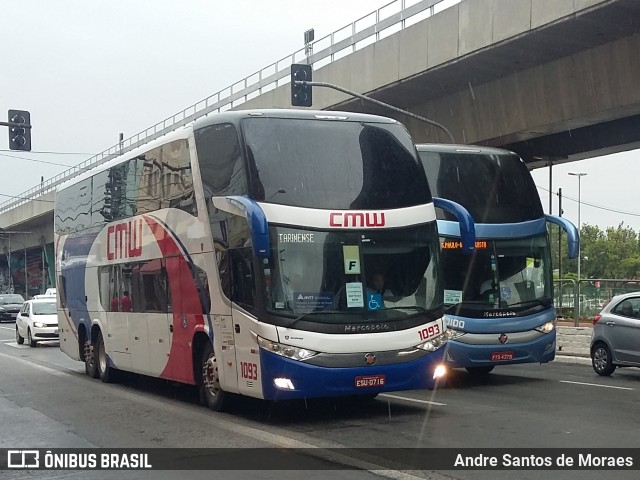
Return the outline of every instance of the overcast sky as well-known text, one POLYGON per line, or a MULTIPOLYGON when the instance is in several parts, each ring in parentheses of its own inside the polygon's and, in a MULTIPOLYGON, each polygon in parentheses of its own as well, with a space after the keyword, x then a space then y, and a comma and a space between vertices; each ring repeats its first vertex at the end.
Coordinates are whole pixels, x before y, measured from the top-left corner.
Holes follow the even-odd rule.
MULTIPOLYGON (((29 110, 33 118, 33 151, 78 152, 84 155, 9 152, 5 126, 0 133, 0 165, 3 171, 0 195, 17 195, 40 182, 41 175, 48 179, 66 168, 13 158, 8 155, 73 165, 116 143, 120 132, 130 136, 228 86, 302 47, 303 31, 314 27, 317 39, 386 4, 390 0, 236 0, 230 1, 208 0, 34 0, 28 1, 0 0, 0 27, 4 40, 0 49, 0 118, 9 107, 29 110)), ((563 187, 565 216, 577 223, 577 178, 568 176, 566 171, 588 172, 582 179, 582 201, 603 207, 630 212, 637 215, 625 215, 582 204, 582 222, 607 226, 623 221, 640 230, 639 152, 635 151, 555 167, 553 191, 563 187)), ((537 185, 548 189, 548 170, 543 168, 533 173, 537 185)), ((540 189, 543 205, 548 208, 548 193, 540 189)))

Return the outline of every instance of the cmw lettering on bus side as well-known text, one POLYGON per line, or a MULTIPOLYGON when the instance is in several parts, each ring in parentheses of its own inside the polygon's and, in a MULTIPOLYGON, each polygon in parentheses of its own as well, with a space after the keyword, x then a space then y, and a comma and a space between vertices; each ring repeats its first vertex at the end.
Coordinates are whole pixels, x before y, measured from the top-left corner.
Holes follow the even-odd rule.
POLYGON ((138 257, 142 255, 142 239, 143 221, 139 219, 137 220, 131 220, 127 222, 109 226, 107 229, 107 260, 138 257))

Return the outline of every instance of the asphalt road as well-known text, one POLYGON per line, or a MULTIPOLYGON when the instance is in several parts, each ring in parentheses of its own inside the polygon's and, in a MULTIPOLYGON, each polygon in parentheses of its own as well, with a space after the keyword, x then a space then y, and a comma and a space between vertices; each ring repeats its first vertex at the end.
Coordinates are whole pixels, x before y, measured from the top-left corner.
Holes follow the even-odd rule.
POLYGON ((278 447, 316 448, 318 454, 310 457, 292 453, 291 461, 304 465, 308 471, 191 472, 2 472, 2 478, 14 480, 25 478, 103 479, 150 478, 323 478, 344 479, 376 478, 491 479, 601 478, 614 479, 637 478, 637 472, 541 471, 477 471, 413 472, 379 471, 374 457, 325 454, 330 448, 395 447, 509 447, 533 448, 542 447, 640 447, 640 369, 620 369, 610 378, 597 377, 590 366, 561 363, 499 367, 484 381, 473 381, 465 372, 454 372, 446 386, 435 392, 420 391, 383 395, 370 402, 320 400, 274 404, 248 399, 238 400, 229 413, 214 413, 198 405, 195 389, 132 375, 115 384, 103 384, 84 375, 83 365, 66 357, 54 343, 32 348, 15 344, 12 323, 0 325, 0 448, 107 447, 278 447), (317 471, 327 462, 364 466, 364 471, 317 471))

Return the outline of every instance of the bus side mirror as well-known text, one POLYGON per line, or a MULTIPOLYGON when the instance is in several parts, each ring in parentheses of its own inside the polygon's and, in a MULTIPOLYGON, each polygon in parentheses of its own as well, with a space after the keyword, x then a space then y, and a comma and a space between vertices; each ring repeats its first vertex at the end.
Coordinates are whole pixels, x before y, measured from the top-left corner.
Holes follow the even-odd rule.
POLYGON ((245 216, 248 222, 250 230, 253 250, 256 256, 263 258, 268 258, 270 254, 270 245, 268 225, 264 212, 258 204, 253 200, 245 196, 229 196, 225 197, 213 197, 212 200, 215 207, 230 214, 240 216, 245 216))
POLYGON ((560 226, 566 232, 567 238, 568 258, 577 258, 579 251, 579 237, 580 235, 578 229, 569 221, 561 217, 550 215, 545 215, 545 218, 548 223, 552 223, 560 226))
POLYGON ((459 225, 462 244, 462 252, 469 255, 475 251, 475 243, 476 239, 475 230, 475 223, 469 211, 461 205, 456 202, 438 197, 433 197, 434 206, 450 213, 457 218, 459 225))

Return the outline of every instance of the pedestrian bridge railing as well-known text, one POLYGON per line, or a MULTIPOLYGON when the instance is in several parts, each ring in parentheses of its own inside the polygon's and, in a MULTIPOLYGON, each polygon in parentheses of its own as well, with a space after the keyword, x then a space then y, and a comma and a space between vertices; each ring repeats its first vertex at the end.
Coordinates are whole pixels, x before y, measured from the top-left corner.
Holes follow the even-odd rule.
POLYGON ((460 2, 462 0, 394 0, 389 3, 320 39, 311 43, 310 48, 304 47, 202 100, 101 152, 65 171, 0 204, 0 214, 53 190, 60 184, 121 154, 134 149, 213 112, 219 112, 235 108, 243 103, 290 82, 290 66, 294 63, 310 63, 316 69, 328 64, 435 14, 460 2))

